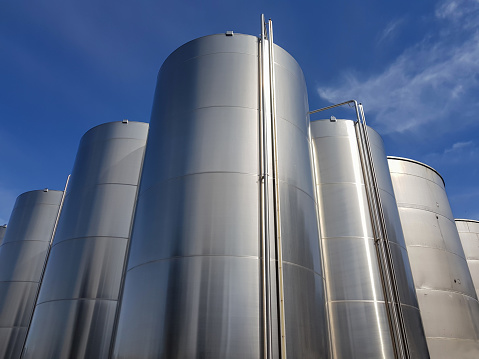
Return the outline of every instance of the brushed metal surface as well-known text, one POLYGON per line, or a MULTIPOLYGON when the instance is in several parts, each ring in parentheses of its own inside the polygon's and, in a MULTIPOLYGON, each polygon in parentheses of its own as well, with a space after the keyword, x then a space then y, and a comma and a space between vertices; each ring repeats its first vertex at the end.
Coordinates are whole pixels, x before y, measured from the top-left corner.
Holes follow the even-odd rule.
POLYGON ((314 199, 296 187, 285 183, 280 185, 280 192, 281 214, 283 219, 281 223, 281 230, 283 254, 283 261, 296 264, 311 270, 317 274, 322 275, 322 267, 320 257, 320 250, 318 224, 316 214, 316 205, 314 199))
MULTIPOLYGON (((263 356, 263 322, 261 267, 261 221, 260 138, 258 37, 234 34, 234 36, 214 35, 191 41, 173 52, 164 63, 159 73, 142 176, 113 354, 114 358, 157 357, 258 358, 263 356)), ((321 272, 321 263, 308 134, 308 112, 306 88, 301 70, 295 60, 282 49, 275 47, 275 75, 277 98, 277 130, 280 215, 279 221, 285 267, 295 267, 284 277, 286 332, 286 347, 289 353, 301 353, 308 357, 327 357, 327 328, 321 272)), ((274 358, 279 356, 278 322, 276 303, 278 296, 275 274, 275 249, 273 244, 271 250, 273 316, 271 325, 274 330, 272 352, 274 358)), ((274 219, 273 203, 270 197, 269 212, 274 219)), ((268 161, 271 175, 272 156, 268 161)), ((271 141, 267 145, 271 157, 271 141)))
POLYGON ((30 323, 31 312, 35 304, 35 300, 38 288, 38 283, 32 282, 15 281, 3 282, 0 281, 0 322, 4 328, 9 328, 20 327, 27 328, 30 323))
POLYGON ((4 236, 5 236, 6 230, 6 225, 0 225, 0 245, 2 244, 4 236))
POLYGON ((119 358, 261 358, 261 333, 260 322, 261 318, 260 297, 260 265, 257 257, 217 256, 191 256, 156 261, 142 264, 127 272, 120 319, 113 357, 119 358))
POLYGON ((378 265, 376 259, 376 251, 374 243, 372 239, 357 237, 342 237, 337 238, 323 238, 324 254, 328 267, 334 268, 334 277, 327 281, 329 301, 333 301, 364 300, 362 301, 379 300, 384 300, 379 274, 378 265))
POLYGON ((37 305, 47 301, 76 298, 103 299, 117 300, 127 243, 127 238, 107 237, 89 237, 87 238, 78 238, 60 242, 52 248, 47 269, 42 284, 42 289, 37 301, 37 305), (59 267, 63 270, 55 270, 59 267))
POLYGON ((116 309, 116 301, 104 300, 75 299, 46 302, 36 306, 35 312, 22 358, 76 359, 83 358, 107 358, 111 337, 112 327, 116 309), (30 333, 35 333, 35 340, 31 340, 30 333))
POLYGON ((150 240, 134 241, 131 246, 129 257, 128 268, 154 260, 197 255, 215 255, 258 256, 260 247, 257 241, 259 222, 259 189, 257 176, 229 173, 206 173, 177 178, 152 187, 141 195, 138 203, 134 228, 132 234, 133 238, 151 238, 150 240))
MULTIPOLYGON (((369 206, 366 194, 354 122, 349 120, 321 120, 310 123, 313 142, 315 170, 321 232, 326 279, 333 351, 334 358, 389 358, 394 356, 390 328, 387 316, 376 246, 374 242, 369 206)), ((413 358, 427 358, 427 345, 420 319, 415 290, 399 216, 382 139, 374 130, 368 129, 372 153, 384 216, 396 277, 401 307, 416 310, 416 315, 403 314, 407 338, 412 341, 409 346, 413 358)))
POLYGON ((329 302, 331 321, 331 332, 334 358, 341 358, 356 359, 372 358, 385 359, 394 357, 388 321, 384 303, 380 302, 352 301, 342 301, 338 302, 329 302))
POLYGON ((428 348, 428 343, 424 340, 425 336, 424 328, 422 323, 421 314, 418 308, 406 305, 402 305, 402 311, 405 318, 405 324, 407 328, 408 338, 408 344, 411 356, 411 358, 429 358, 430 356, 428 348))
POLYGON ((127 220, 132 216, 133 210, 133 206, 136 196, 136 186, 113 183, 86 187, 80 186, 74 188, 72 180, 71 188, 65 199, 62 215, 59 222, 53 246, 62 241, 74 238, 99 237, 109 237, 128 238, 131 223, 127 220))
POLYGON ((22 348, 26 334, 27 328, 23 327, 14 327, 4 328, 0 327, 0 354, 2 358, 20 358, 22 348))
POLYGON ((425 289, 417 289, 418 299, 422 314, 425 331, 428 338, 441 338, 448 341, 469 339, 474 340, 479 340, 479 336, 477 331, 479 320, 479 305, 477 301, 469 296, 451 291, 444 295, 444 292, 425 289))
POLYGON ((456 219, 455 221, 462 246, 464 253, 472 279, 474 287, 476 291, 476 295, 479 299, 479 221, 474 220, 460 219, 456 219))
POLYGON ((42 271, 57 217, 63 191, 39 190, 24 193, 17 198, 0 251, 0 358, 16 359, 20 357, 21 352, 34 307, 42 271))
POLYGON ((95 127, 86 133, 81 140, 67 193, 36 306, 31 328, 28 333, 23 358, 107 358, 113 333, 114 321, 132 218, 148 130, 148 124, 139 122, 112 122, 95 127))
POLYGON ((423 323, 431 358, 470 357, 479 356, 479 304, 452 214, 442 178, 433 168, 416 161, 392 157, 388 159, 392 179, 410 262, 423 323))
MULTIPOLYGON (((174 120, 151 122, 150 139, 161 137, 161 141, 149 141, 145 157, 145 163, 154 162, 156 166, 145 166, 142 177, 141 191, 145 191, 153 185, 173 178, 197 173, 214 172, 236 172, 248 174, 257 174, 259 167, 259 160, 258 113, 256 109, 236 107, 208 107, 175 114, 174 120)), ((151 118, 155 117, 154 111, 151 118)))
POLYGON ((324 279, 319 275, 303 267, 285 262, 284 265, 284 275, 285 291, 284 295, 286 318, 285 316, 287 344, 287 354, 288 358, 327 358, 328 348, 328 337, 324 331, 324 324, 326 321, 326 314, 324 288, 324 279))
MULTIPOLYGON (((280 181, 286 182, 291 185, 295 186, 306 193, 312 198, 314 198, 314 189, 312 175, 310 146, 308 137, 289 121, 279 118, 277 123, 278 161, 278 172, 280 181)), ((288 85, 277 82, 277 87, 288 85)))
POLYGON ((24 193, 18 197, 11 214, 5 236, 2 244, 6 244, 7 242, 28 240, 33 241, 38 241, 49 242, 51 238, 52 228, 51 218, 55 219, 58 213, 59 202, 61 198, 62 192, 49 190, 46 193, 43 189, 24 193))
POLYGON ((0 281, 22 281, 39 282, 41 275, 41 269, 43 266, 49 245, 48 241, 32 240, 26 240, 22 241, 8 241, 0 247, 0 281))

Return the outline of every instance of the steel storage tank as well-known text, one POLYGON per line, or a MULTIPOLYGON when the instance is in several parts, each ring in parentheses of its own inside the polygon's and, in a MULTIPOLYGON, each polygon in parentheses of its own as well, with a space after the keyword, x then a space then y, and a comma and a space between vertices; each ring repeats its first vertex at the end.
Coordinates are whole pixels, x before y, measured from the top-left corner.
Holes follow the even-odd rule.
POLYGON ((0 245, 1 245, 6 232, 7 225, 4 225, 0 226, 0 245))
POLYGON ((130 122, 126 121, 101 124, 89 130, 81 139, 64 205, 43 281, 22 358, 107 358, 110 345, 123 267, 144 153, 149 124, 140 122, 130 122))
MULTIPOLYGON (((369 208, 354 121, 333 119, 328 120, 311 121, 311 135, 313 140, 315 172, 327 290, 333 352, 334 358, 393 358, 394 354, 384 295, 369 208)), ((428 358, 428 353, 406 250, 393 191, 382 140, 378 133, 369 128, 368 134, 377 180, 381 200, 397 279, 401 305, 411 358, 428 358)))
POLYGON ((43 190, 37 190, 24 193, 18 197, 11 215, 3 242, 0 248, 0 358, 19 359, 33 311, 44 266, 59 212, 63 191, 43 190))
MULTIPOLYGON (((260 153, 262 138, 260 134, 263 105, 269 100, 268 89, 262 96, 260 90, 263 71, 259 58, 266 60, 258 37, 229 33, 196 39, 180 47, 168 57, 160 69, 151 120, 151 125, 133 232, 113 358, 205 358, 263 358, 269 339, 271 357, 279 357, 280 347, 292 357, 323 358, 328 356, 327 335, 317 220, 316 218, 308 135, 307 95, 302 71, 294 59, 282 49, 274 45, 275 90, 277 101, 277 147, 283 273, 284 315, 276 316, 279 291, 275 279, 277 263, 272 244, 271 261, 261 262, 262 215, 267 209, 273 222, 273 196, 262 206, 262 185, 260 153), (271 317, 265 320, 263 302, 265 292, 271 293, 271 317), (271 264, 271 277, 262 277, 263 264, 271 264), (278 333, 284 324, 285 343, 281 346, 278 333), (264 335, 267 325, 272 331, 264 335)), ((268 190, 275 192, 270 178, 268 190)), ((271 155, 271 140, 267 146, 271 155)))
POLYGON ((455 219, 456 226, 458 231, 461 242, 472 279, 476 292, 476 297, 479 297, 479 221, 475 220, 467 219, 455 219))
POLYGON ((479 358, 479 305, 447 197, 443 179, 436 170, 422 163, 408 159, 393 157, 387 157, 409 257, 429 350, 431 358, 479 358))

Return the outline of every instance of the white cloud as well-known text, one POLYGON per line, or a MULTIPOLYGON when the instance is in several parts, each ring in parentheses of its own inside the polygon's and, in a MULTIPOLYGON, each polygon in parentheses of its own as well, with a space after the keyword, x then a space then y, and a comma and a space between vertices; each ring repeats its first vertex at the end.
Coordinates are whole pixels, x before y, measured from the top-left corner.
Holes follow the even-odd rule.
MULTIPOLYGON (((404 132, 408 131, 417 132, 421 131, 423 125, 440 122, 446 132, 457 114, 468 108, 479 107, 477 96, 479 89, 479 20, 479 1, 448 1, 437 7, 436 20, 441 29, 436 36, 432 34, 426 35, 422 41, 408 48, 386 68, 384 72, 364 78, 355 73, 349 72, 343 73, 338 85, 318 88, 319 96, 333 104, 353 97, 364 104, 367 115, 373 115, 373 125, 382 133, 404 132), (461 24, 459 20, 465 20, 461 24)), ((468 121, 478 120, 471 115, 471 119, 462 118, 459 125, 466 126, 468 121)), ((388 34, 394 26, 389 24, 382 34, 388 34)))
POLYGON ((378 43, 381 43, 387 39, 389 39, 393 37, 397 32, 399 28, 402 24, 404 21, 404 19, 397 19, 390 22, 379 36, 378 43))
POLYGON ((447 165, 468 163, 474 166, 479 165, 479 146, 473 141, 461 141, 455 143, 451 146, 438 153, 431 153, 425 156, 426 162, 434 165, 439 164, 443 167, 447 165))

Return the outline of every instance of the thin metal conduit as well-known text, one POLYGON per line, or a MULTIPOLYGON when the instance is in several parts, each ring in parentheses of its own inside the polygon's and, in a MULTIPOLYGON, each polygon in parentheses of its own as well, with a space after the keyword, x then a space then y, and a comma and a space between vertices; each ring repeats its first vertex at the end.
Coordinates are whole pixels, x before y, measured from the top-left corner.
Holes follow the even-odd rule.
POLYGON ((269 59, 270 81, 271 129, 272 141, 273 169, 272 167, 273 175, 272 177, 274 186, 274 209, 275 211, 274 220, 276 253, 277 257, 277 268, 276 268, 278 295, 278 307, 280 328, 280 351, 282 359, 286 359, 287 355, 286 348, 286 333, 285 322, 284 299, 283 272, 282 245, 281 228, 279 184, 278 165, 277 138, 276 108, 275 97, 275 85, 274 62, 274 50, 272 21, 270 18, 268 22, 269 28, 269 59))
POLYGON ((59 207, 55 221, 52 233, 47 250, 42 268, 39 283, 38 281, 38 286, 33 304, 34 306, 30 317, 28 326, 25 337, 23 342, 22 349, 20 356, 20 358, 23 357, 28 334, 30 330, 33 318, 34 313, 36 308, 36 304, 38 299, 47 264, 51 250, 53 241, 55 236, 58 224, 62 210, 70 177, 72 175, 68 175, 62 195, 59 207))
POLYGON ((385 271, 386 281, 388 293, 387 293, 390 300, 388 311, 390 311, 393 320, 394 330, 398 352, 400 358, 410 358, 408 342, 400 300, 399 292, 392 254, 388 238, 387 229, 381 200, 378 187, 376 174, 373 161, 364 113, 363 106, 360 104, 355 106, 360 115, 361 120, 358 124, 359 134, 360 138, 358 139, 360 144, 363 148, 366 170, 369 178, 368 185, 369 196, 373 205, 375 226, 376 226, 379 234, 378 238, 375 242, 379 251, 379 257, 381 261, 381 269, 385 271))
MULTIPOLYGON (((369 159, 368 150, 366 143, 366 138, 364 134, 363 122, 356 123, 356 130, 361 161, 365 183, 367 197, 368 201, 371 220, 373 227, 375 246, 380 270, 380 274, 385 300, 386 307, 391 335, 396 358, 404 358, 404 350, 401 338, 401 331, 398 325, 398 316, 396 312, 393 285, 389 269, 386 252, 384 245, 387 236, 381 224, 379 209, 380 204, 375 195, 373 173, 369 159)), ((360 109, 356 108, 357 112, 360 109)))
POLYGON ((267 125, 265 97, 265 68, 264 70, 266 31, 264 16, 262 13, 261 18, 261 32, 259 60, 260 80, 260 113, 261 123, 260 128, 262 140, 260 146, 261 156, 260 154, 261 168, 261 172, 260 176, 261 182, 261 203, 260 207, 261 211, 261 234, 262 238, 261 242, 262 256, 262 292, 263 314, 263 325, 264 359, 271 359, 272 353, 271 302, 270 267, 269 212, 268 176, 268 159, 267 150, 268 146, 267 133, 267 125))

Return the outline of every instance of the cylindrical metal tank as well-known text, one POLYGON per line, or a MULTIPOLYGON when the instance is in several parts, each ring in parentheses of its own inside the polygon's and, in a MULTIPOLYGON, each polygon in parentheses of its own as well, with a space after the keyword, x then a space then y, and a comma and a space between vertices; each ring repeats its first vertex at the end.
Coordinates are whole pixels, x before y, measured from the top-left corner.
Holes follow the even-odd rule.
POLYGON ((461 242, 472 279, 476 291, 476 295, 479 299, 479 221, 475 220, 467 219, 455 219, 456 226, 458 231, 461 242))
POLYGON ((109 351, 122 274, 144 153, 149 124, 129 121, 101 124, 88 131, 81 139, 64 205, 53 244, 25 346, 23 358, 107 358, 109 351))
POLYGON ((0 358, 16 359, 20 357, 22 349, 33 312, 43 270, 61 203, 63 192, 50 190, 38 190, 24 193, 18 197, 11 215, 3 242, 0 248, 0 358))
POLYGON ((431 359, 448 358, 479 358, 479 305, 446 193, 444 181, 437 171, 422 163, 408 159, 393 157, 388 157, 390 171, 409 257, 431 359))
MULTIPOLYGON (((313 141, 316 185, 319 207, 323 253, 324 258, 333 353, 334 359, 373 358, 393 358, 394 353, 382 285, 378 258, 375 245, 369 208, 354 121, 330 119, 311 122, 311 134, 313 141)), ((369 128, 368 134, 387 231, 395 269, 411 358, 428 358, 428 353, 406 250, 393 191, 382 140, 378 133, 369 128)))
MULTIPOLYGON (((193 40, 174 51, 163 64, 159 74, 151 121, 151 126, 133 231, 113 358, 261 358, 264 354, 261 243, 261 201, 260 150, 261 136, 259 38, 235 33, 234 36, 214 35, 193 40)), ((302 71, 294 59, 282 49, 274 46, 275 64, 279 191, 284 290, 284 321, 287 354, 291 357, 327 358, 327 334, 319 242, 309 150, 307 93, 302 71)), ((279 346, 277 308, 272 303, 273 357, 278 357, 279 346)), ((271 280, 272 302, 276 301, 277 288, 273 273, 271 280)), ((271 256, 271 268, 277 268, 274 252, 271 256)))
POLYGON ((1 226, 0 227, 0 245, 1 245, 6 232, 7 226, 8 225, 3 225, 1 226))

